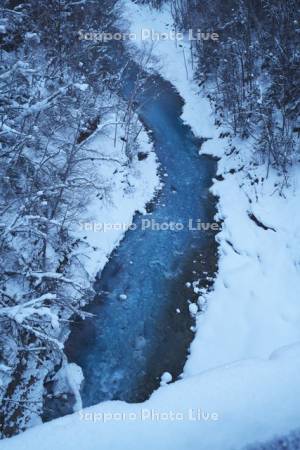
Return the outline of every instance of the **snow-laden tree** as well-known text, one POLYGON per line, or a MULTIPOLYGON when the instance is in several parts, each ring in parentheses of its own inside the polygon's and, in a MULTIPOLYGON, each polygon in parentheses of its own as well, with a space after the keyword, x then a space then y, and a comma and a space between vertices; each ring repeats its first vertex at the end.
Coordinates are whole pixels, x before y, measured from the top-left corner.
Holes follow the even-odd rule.
POLYGON ((253 137, 256 142, 256 149, 269 166, 273 165, 286 175, 289 166, 299 157, 299 108, 300 88, 299 79, 300 63, 299 46, 300 40, 299 25, 299 3, 295 0, 282 1, 278 0, 229 0, 225 2, 221 0, 204 1, 200 0, 170 0, 166 2, 170 5, 176 25, 179 29, 218 33, 219 38, 216 42, 210 39, 194 41, 191 45, 192 59, 197 62, 196 76, 201 86, 208 82, 211 100, 216 108, 221 122, 225 122, 232 130, 233 134, 238 134, 244 138, 253 137))
POLYGON ((130 163, 135 140, 139 131, 132 99, 128 104, 120 100, 115 101, 120 79, 112 70, 109 45, 92 42, 80 42, 78 35, 80 29, 106 31, 113 27, 116 16, 115 1, 72 1, 62 0, 18 1, 4 0, 0 8, 0 59, 0 256, 0 398, 1 436, 9 436, 30 425, 42 413, 44 381, 64 363, 63 343, 67 333, 66 325, 73 315, 84 316, 81 307, 93 297, 90 279, 82 263, 86 242, 73 236, 73 225, 79 223, 90 193, 108 201, 112 180, 102 179, 94 166, 110 160, 118 167, 130 163), (94 132, 103 133, 112 122, 116 127, 125 123, 124 158, 119 160, 101 153, 101 148, 93 148, 91 137, 94 132))

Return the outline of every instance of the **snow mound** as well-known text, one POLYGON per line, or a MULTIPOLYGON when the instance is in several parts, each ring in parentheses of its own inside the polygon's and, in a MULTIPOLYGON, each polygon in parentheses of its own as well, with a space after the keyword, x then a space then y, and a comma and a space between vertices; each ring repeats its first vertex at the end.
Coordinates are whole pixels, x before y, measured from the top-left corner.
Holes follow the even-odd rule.
POLYGON ((238 450, 255 441, 266 441, 276 435, 284 434, 299 425, 300 415, 300 386, 299 379, 300 357, 300 343, 273 352, 269 359, 256 359, 243 361, 223 366, 163 387, 154 393, 150 399, 142 404, 128 404, 120 401, 106 402, 43 425, 33 428, 18 436, 2 441, 1 450, 54 450, 72 450, 81 448, 85 450, 133 450, 141 448, 149 450, 238 450))

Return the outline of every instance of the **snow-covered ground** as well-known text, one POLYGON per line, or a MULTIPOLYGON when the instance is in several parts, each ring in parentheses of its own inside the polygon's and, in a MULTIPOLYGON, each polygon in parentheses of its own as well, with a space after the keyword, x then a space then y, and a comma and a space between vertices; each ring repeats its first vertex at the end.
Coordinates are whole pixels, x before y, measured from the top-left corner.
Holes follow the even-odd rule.
POLYGON ((297 426, 299 422, 294 411, 298 408, 300 393, 299 375, 300 353, 300 346, 274 353, 269 360, 249 360, 221 367, 160 388, 148 401, 142 404, 127 404, 119 401, 103 403, 80 412, 31 429, 22 434, 1 443, 1 450, 51 450, 55 449, 72 450, 78 449, 91 450, 135 450, 141 448, 147 450, 233 450, 259 439, 268 439, 277 433, 282 433, 297 426))
POLYGON ((74 234, 78 237, 84 238, 89 250, 85 250, 82 261, 86 270, 92 278, 96 276, 98 272, 102 270, 114 248, 118 245, 128 228, 132 223, 133 217, 136 211, 144 213, 146 203, 150 201, 159 187, 158 166, 152 143, 143 128, 138 137, 138 151, 147 154, 147 158, 140 161, 135 157, 130 165, 126 164, 123 146, 124 142, 120 139, 125 133, 122 124, 118 126, 117 133, 116 146, 114 145, 115 135, 114 117, 107 117, 106 122, 113 124, 107 126, 103 132, 95 132, 88 142, 89 147, 101 150, 101 156, 107 157, 108 161, 102 161, 100 165, 97 160, 93 163, 95 172, 102 182, 110 186, 110 191, 106 200, 93 196, 87 200, 85 211, 80 220, 74 228, 74 234), (124 161, 123 165, 113 161, 124 161), (113 178, 113 186, 110 185, 113 178))
MULTIPOLYGON (((197 331, 181 381, 162 387, 145 403, 133 406, 122 402, 108 402, 30 430, 23 434, 2 443, 3 450, 33 448, 44 450, 81 448, 85 450, 108 449, 144 449, 213 450, 240 449, 253 442, 266 440, 298 427, 300 418, 300 389, 299 380, 300 358, 300 342, 300 267, 298 254, 300 246, 300 215, 299 211, 300 177, 299 167, 294 167, 289 180, 290 187, 284 189, 284 198, 278 195, 279 176, 272 172, 266 181, 266 167, 253 165, 251 143, 218 139, 220 131, 216 129, 209 103, 201 94, 192 79, 192 70, 188 60, 189 50, 188 44, 176 47, 174 41, 166 40, 155 44, 152 51, 158 62, 157 69, 164 77, 172 82, 186 102, 183 117, 197 135, 210 138, 201 150, 220 157, 218 171, 220 176, 214 183, 212 190, 219 198, 218 217, 223 220, 222 231, 218 234, 219 250, 219 268, 213 291, 206 295, 206 311, 197 316, 197 331), (184 64, 183 47, 187 63, 187 72, 184 64), (229 151, 234 145, 238 151, 229 151), (195 419, 196 410, 201 410, 195 419)), ((168 11, 156 12, 126 0, 123 13, 131 24, 131 30, 139 34, 140 28, 150 28, 162 32, 170 29, 172 22, 168 11)), ((123 217, 126 221, 130 216, 126 205, 123 217)), ((112 240, 114 245, 121 236, 116 234, 112 240)))

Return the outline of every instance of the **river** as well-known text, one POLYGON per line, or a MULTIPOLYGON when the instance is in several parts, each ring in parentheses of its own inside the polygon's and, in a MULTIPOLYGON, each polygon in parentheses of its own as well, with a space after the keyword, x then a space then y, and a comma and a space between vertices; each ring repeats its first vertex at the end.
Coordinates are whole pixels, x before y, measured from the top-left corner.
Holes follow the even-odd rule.
MULTIPOLYGON (((182 372, 194 333, 194 321, 189 311, 189 303, 198 299, 189 284, 200 279, 200 286, 207 286, 215 270, 216 258, 215 231, 192 230, 188 225, 190 221, 195 229, 197 221, 212 222, 215 212, 215 200, 209 192, 216 169, 216 162, 208 156, 199 156, 202 140, 196 139, 191 130, 181 119, 183 101, 172 85, 157 75, 147 75, 146 91, 141 90, 137 100, 139 115, 151 135, 160 165, 160 176, 165 185, 153 202, 147 206, 147 215, 136 214, 134 218, 135 230, 129 230, 120 245, 114 251, 95 284, 98 295, 85 309, 95 315, 92 319, 76 321, 72 327, 70 336, 66 344, 66 350, 69 361, 75 362, 82 367, 85 379, 82 388, 83 405, 88 406, 107 400, 117 399, 133 402, 143 401, 159 386, 161 374, 167 370, 176 380, 182 372), (182 231, 145 229, 145 219, 159 224, 172 222, 183 225, 182 231)), ((129 99, 140 71, 135 63, 131 63, 127 69, 122 86, 122 95, 129 99)), ((201 122, 201 110, 198 117, 201 122)))

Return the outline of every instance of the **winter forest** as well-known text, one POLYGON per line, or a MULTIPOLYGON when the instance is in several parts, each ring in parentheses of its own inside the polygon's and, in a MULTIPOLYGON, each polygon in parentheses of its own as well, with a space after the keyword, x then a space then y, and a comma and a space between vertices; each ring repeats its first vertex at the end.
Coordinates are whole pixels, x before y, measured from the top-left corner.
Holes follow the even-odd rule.
POLYGON ((126 450, 259 450, 300 449, 300 85, 300 3, 293 0, 0 0, 0 449, 7 450, 39 449, 126 450))

